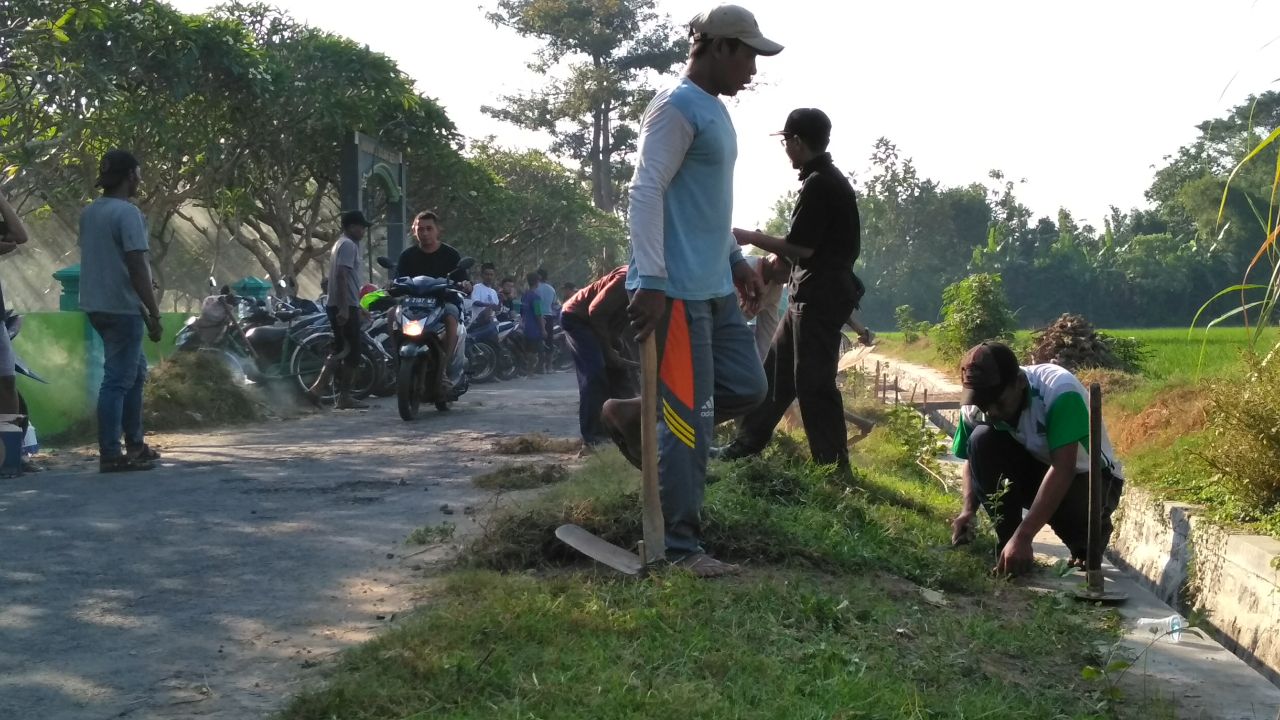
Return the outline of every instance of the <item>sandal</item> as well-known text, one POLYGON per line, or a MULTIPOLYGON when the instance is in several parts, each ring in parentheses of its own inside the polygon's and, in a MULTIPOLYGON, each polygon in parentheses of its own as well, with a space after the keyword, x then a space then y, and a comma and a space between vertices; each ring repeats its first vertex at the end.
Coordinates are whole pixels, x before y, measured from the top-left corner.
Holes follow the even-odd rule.
POLYGON ((145 443, 138 447, 132 447, 127 450, 127 456, 134 459, 153 462, 158 461, 161 457, 159 453, 145 443))
POLYGON ((671 561, 672 566, 683 568, 690 571, 695 577, 709 579, 739 574, 744 569, 739 565, 724 562, 716 559, 704 552, 692 553, 671 561))
POLYGON ((100 473, 109 473, 143 471, 153 470, 155 466, 153 461, 142 459, 138 457, 132 457, 128 455, 122 455, 114 458, 100 458, 100 463, 99 467, 100 473))

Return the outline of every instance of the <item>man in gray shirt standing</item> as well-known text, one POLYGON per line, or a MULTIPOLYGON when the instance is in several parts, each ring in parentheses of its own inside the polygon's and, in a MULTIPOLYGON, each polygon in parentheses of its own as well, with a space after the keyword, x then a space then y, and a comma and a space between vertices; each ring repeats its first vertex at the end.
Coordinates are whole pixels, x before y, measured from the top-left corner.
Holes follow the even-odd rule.
POLYGON ((148 366, 141 347, 144 331, 154 343, 162 338, 162 329, 148 257, 148 234, 142 212, 128 199, 136 195, 141 181, 139 161, 129 152, 117 149, 108 152, 102 157, 97 184, 104 193, 82 212, 79 227, 81 262, 80 306, 103 341, 104 371, 97 406, 101 472, 151 470, 159 455, 145 444, 142 426, 142 394, 148 366), (122 453, 121 434, 125 441, 122 453))
POLYGON ((360 210, 346 211, 341 216, 342 234, 332 249, 326 307, 334 339, 332 350, 326 361, 319 377, 306 394, 315 405, 320 405, 321 391, 336 375, 338 395, 336 407, 340 409, 365 409, 369 405, 352 399, 351 384, 354 373, 359 364, 360 334, 359 282, 357 274, 360 263, 359 242, 363 240, 366 229, 371 226, 360 210))

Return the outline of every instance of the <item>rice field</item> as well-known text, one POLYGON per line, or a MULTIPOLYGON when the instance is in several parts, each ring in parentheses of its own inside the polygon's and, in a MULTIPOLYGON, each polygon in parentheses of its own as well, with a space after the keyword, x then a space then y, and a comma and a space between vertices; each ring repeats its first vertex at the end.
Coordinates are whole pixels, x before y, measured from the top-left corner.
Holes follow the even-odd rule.
MULTIPOLYGON (((1102 329, 1103 333, 1116 337, 1133 337, 1142 342, 1148 354, 1142 373, 1148 382, 1161 385, 1194 383, 1197 379, 1209 379, 1229 374, 1237 369, 1242 355, 1249 347, 1249 330, 1239 327, 1190 330, 1182 328, 1102 329)), ((952 364, 941 360, 928 337, 908 345, 903 342, 901 333, 878 333, 882 352, 907 361, 930 365, 946 371, 954 371, 952 364)), ((1280 340, 1280 331, 1272 329, 1266 332, 1258 346, 1259 352, 1266 352, 1280 340)), ((1029 342, 1032 332, 1024 330, 1016 333, 1016 345, 1029 342)))

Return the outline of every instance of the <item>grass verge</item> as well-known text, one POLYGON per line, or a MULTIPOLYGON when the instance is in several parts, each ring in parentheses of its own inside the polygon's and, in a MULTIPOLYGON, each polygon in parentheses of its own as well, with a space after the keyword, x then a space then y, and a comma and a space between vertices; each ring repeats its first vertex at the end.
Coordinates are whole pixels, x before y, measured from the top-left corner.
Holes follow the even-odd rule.
POLYGON ((475 477, 472 483, 481 488, 491 490, 518 490, 531 489, 553 484, 561 481, 568 475, 563 465, 554 464, 542 465, 524 464, 503 467, 475 477))
POLYGON ((495 442, 493 450, 496 454, 509 455, 552 454, 564 454, 576 452, 582 448, 581 440, 570 438, 554 438, 542 433, 532 433, 519 436, 499 439, 495 442))
POLYGON ((900 439, 882 427, 857 446, 860 477, 850 488, 776 450, 762 459, 713 466, 718 481, 708 488, 704 521, 705 542, 720 556, 745 562, 746 574, 724 582, 697 581, 682 571, 665 569, 641 581, 618 579, 589 565, 553 539, 552 531, 562 522, 575 522, 625 547, 639 538, 638 474, 614 451, 595 456, 578 472, 526 505, 501 510, 465 548, 458 569, 443 577, 430 604, 381 637, 344 655, 321 686, 301 694, 279 716, 288 720, 518 717, 584 719, 679 717, 726 718, 1108 718, 1106 703, 1081 678, 1082 667, 1098 662, 1095 643, 1113 634, 1111 612, 1024 590, 986 576, 994 548, 989 538, 967 551, 950 549, 948 523, 957 502, 938 485, 904 466, 900 439))

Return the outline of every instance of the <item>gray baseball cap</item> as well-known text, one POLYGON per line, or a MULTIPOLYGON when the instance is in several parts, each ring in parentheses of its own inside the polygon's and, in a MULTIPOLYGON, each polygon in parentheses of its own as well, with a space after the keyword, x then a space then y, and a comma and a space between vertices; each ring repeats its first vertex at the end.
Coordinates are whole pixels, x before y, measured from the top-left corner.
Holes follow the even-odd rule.
POLYGON ((761 56, 775 56, 784 49, 782 45, 765 37, 760 30, 758 23, 753 14, 741 6, 726 4, 698 14, 688 23, 692 34, 713 38, 737 39, 753 49, 761 56))

